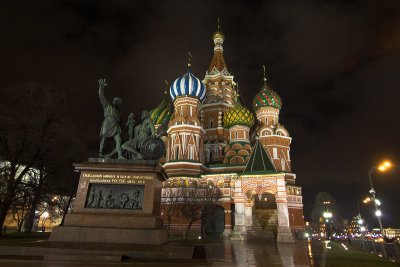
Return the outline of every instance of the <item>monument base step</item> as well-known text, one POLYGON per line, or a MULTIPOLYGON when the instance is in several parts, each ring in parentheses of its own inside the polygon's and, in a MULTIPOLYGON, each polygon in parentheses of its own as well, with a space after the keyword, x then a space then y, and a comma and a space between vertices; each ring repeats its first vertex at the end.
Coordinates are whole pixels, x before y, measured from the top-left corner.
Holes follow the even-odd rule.
POLYGON ((163 228, 157 229, 138 229, 116 228, 94 227, 86 227, 64 226, 59 226, 54 228, 50 237, 49 241, 54 242, 72 242, 95 243, 115 243, 132 244, 155 245, 161 245, 167 242, 168 235, 167 230, 163 228))
POLYGON ((122 255, 104 255, 72 254, 45 254, 43 258, 45 261, 66 262, 121 262, 123 257, 122 255))
MULTIPOLYGON (((172 261, 176 260, 191 261, 195 259, 199 259, 199 246, 184 246, 173 243, 169 243, 161 246, 149 245, 117 244, 93 243, 56 242, 55 242, 46 241, 40 242, 24 243, 19 245, 5 246, 0 246, 0 256, 4 258, 17 256, 22 259, 27 258, 34 258, 40 261, 42 260, 54 262, 122 262, 131 260, 144 261, 172 261)), ((200 259, 205 260, 205 256, 200 259)))
POLYGON ((78 227, 96 227, 103 228, 101 227, 112 228, 131 228, 158 229, 163 227, 163 221, 160 217, 145 215, 136 214, 135 216, 121 212, 119 213, 108 213, 104 212, 100 213, 83 213, 73 212, 66 215, 64 225, 69 227, 73 226, 78 227))

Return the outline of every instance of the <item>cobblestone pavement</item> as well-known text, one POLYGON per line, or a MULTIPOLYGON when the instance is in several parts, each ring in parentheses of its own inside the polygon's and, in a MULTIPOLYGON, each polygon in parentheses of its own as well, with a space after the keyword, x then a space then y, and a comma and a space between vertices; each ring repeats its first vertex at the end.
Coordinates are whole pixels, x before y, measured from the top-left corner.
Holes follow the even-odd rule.
POLYGON ((109 263, 80 263, 76 262, 70 263, 48 262, 33 260, 22 260, 0 259, 0 267, 70 267, 74 266, 81 267, 93 266, 112 267, 141 266, 171 266, 175 267, 184 266, 238 266, 242 267, 249 266, 275 266, 292 267, 319 266, 320 259, 321 255, 317 254, 324 251, 318 250, 319 246, 315 246, 305 241, 298 242, 295 244, 277 244, 269 241, 261 242, 231 241, 223 241, 215 243, 210 243, 205 245, 205 249, 207 254, 207 261, 183 262, 148 262, 144 263, 134 262, 126 262, 113 264, 109 263), (311 264, 309 258, 311 254, 311 264))

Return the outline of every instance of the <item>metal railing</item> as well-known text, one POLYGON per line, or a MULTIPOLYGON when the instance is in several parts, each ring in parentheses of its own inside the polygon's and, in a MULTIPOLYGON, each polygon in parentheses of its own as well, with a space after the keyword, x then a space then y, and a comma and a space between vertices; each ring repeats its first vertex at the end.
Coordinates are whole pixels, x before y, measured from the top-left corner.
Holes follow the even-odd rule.
POLYGON ((397 243, 384 243, 376 242, 372 240, 368 240, 355 238, 351 238, 351 245, 356 248, 360 250, 368 252, 377 254, 383 257, 384 255, 384 250, 386 253, 386 258, 390 260, 395 262, 400 263, 400 245, 397 243))

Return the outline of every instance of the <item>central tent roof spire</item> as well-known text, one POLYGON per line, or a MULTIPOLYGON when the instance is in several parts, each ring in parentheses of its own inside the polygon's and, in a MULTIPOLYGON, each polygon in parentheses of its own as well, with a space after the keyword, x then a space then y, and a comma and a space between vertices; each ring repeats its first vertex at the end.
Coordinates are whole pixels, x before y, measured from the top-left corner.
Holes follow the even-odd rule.
POLYGON ((215 70, 221 72, 224 68, 225 70, 227 69, 224 57, 223 56, 223 44, 225 37, 222 31, 222 28, 220 23, 220 19, 218 17, 217 22, 217 28, 216 33, 215 31, 213 35, 214 47, 214 55, 209 66, 208 71, 210 74, 215 68, 215 70))

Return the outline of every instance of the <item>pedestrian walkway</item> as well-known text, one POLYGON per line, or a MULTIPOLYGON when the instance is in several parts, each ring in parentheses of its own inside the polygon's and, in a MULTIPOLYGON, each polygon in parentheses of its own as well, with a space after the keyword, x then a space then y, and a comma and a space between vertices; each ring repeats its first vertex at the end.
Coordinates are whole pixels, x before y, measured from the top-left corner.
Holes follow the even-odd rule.
POLYGON ((269 241, 227 241, 222 240, 217 242, 209 243, 204 244, 207 255, 207 260, 203 261, 183 262, 185 261, 167 262, 162 262, 158 261, 150 262, 146 262, 124 261, 120 263, 98 263, 100 264, 78 262, 68 263, 50 262, 46 262, 36 259, 28 259, 23 260, 19 259, 0 259, 0 267, 70 267, 74 266, 81 267, 93 267, 97 266, 106 267, 148 266, 162 266, 166 267, 193 266, 197 267, 208 266, 223 266, 242 267, 251 266, 301 267, 310 266, 307 251, 307 241, 298 242, 295 244, 279 244, 269 241))

